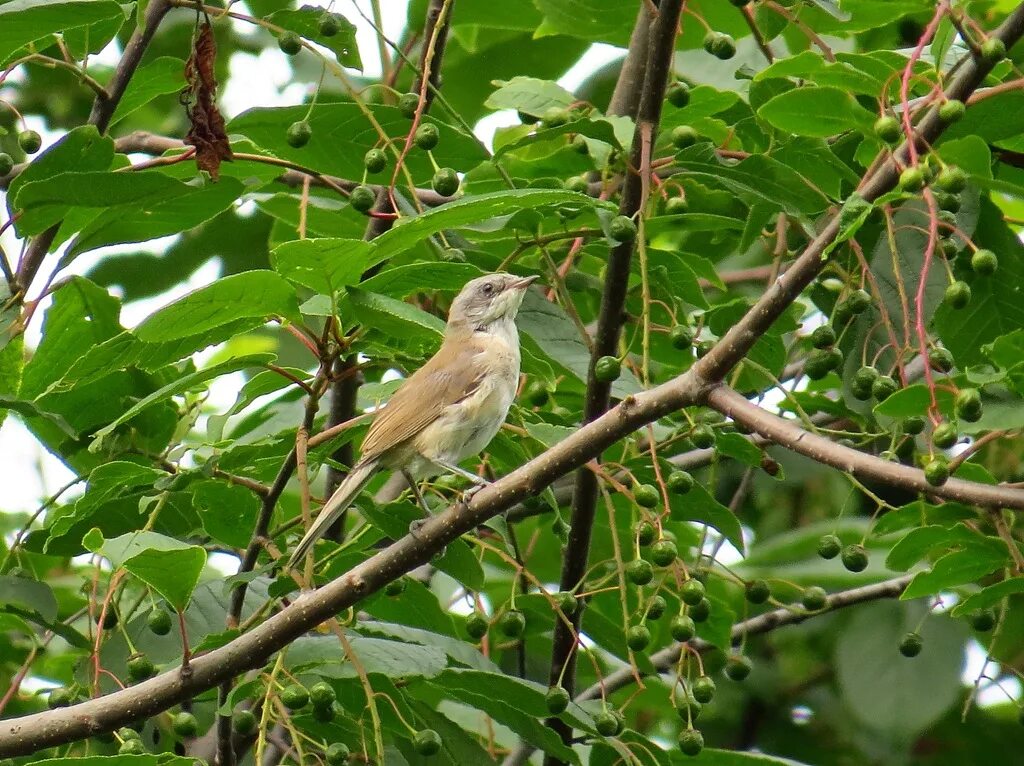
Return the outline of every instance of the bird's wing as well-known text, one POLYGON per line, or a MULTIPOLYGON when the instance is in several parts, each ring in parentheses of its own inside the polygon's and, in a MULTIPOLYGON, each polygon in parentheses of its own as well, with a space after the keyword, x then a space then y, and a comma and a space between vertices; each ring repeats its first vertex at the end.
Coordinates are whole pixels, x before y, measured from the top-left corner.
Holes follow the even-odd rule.
POLYGON ((479 350, 473 342, 463 342, 457 347, 444 347, 401 385, 384 408, 377 413, 363 442, 361 452, 363 460, 372 459, 415 436, 434 421, 445 408, 462 400, 474 392, 480 384, 483 372, 476 360, 479 350))

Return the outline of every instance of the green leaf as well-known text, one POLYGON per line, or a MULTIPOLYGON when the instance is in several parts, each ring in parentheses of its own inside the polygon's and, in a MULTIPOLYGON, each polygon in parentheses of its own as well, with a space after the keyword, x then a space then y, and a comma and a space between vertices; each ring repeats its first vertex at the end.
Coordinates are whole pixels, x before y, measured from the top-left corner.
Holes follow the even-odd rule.
POLYGON ((112 127, 157 97, 178 92, 187 87, 184 76, 185 62, 177 57, 163 56, 152 60, 140 67, 131 79, 125 92, 118 104, 110 123, 112 127))
POLYGON ((776 128, 797 135, 824 137, 833 136, 849 130, 870 131, 875 119, 871 112, 861 106, 849 92, 834 86, 797 88, 777 95, 757 110, 758 116, 776 128))
POLYGON ((432 345, 438 344, 444 332, 445 324, 442 320, 408 303, 386 296, 368 292, 355 288, 348 288, 348 300, 358 320, 368 328, 386 334, 402 338, 412 335, 425 339, 432 345))
POLYGON ((234 358, 179 377, 139 401, 112 422, 95 433, 88 450, 95 453, 102 449, 104 440, 119 426, 154 404, 193 389, 208 381, 225 374, 252 367, 264 365, 276 358, 273 354, 263 353, 234 358))
POLYGON ((468 281, 483 274, 479 267, 469 263, 418 262, 394 267, 383 270, 361 283, 359 287, 368 292, 377 293, 397 298, 403 298, 422 291, 431 290, 459 291, 468 281))
POLYGON ((111 0, 64 0, 58 3, 51 0, 14 0, 0 5, 0 63, 6 63, 21 47, 38 40, 45 47, 49 47, 51 40, 42 40, 52 35, 59 34, 68 29, 125 16, 125 11, 120 4, 111 0))
POLYGON ((596 141, 600 141, 621 150, 622 146, 616 134, 613 124, 606 119, 579 119, 553 128, 540 128, 516 140, 499 145, 495 145, 495 159, 508 152, 530 145, 547 141, 560 140, 564 142, 564 136, 571 134, 577 134, 596 141))
POLYGON ((960 616, 979 609, 983 609, 995 606, 1009 596, 1024 593, 1024 577, 1017 576, 1008 578, 998 583, 983 588, 978 592, 965 599, 955 606, 952 611, 953 616, 960 616))
POLYGON ((372 250, 371 243, 362 240, 318 238, 286 242, 273 249, 271 256, 275 270, 286 278, 324 295, 332 296, 346 287, 358 284, 363 273, 368 267, 372 250))
POLYGON ((195 766, 197 760, 193 757, 177 756, 164 752, 159 754, 91 756, 44 759, 32 761, 34 766, 195 766))
POLYGON ((251 532, 259 511, 260 503, 252 491, 246 488, 219 481, 210 480, 194 484, 193 495, 196 509, 200 514, 205 531, 214 539, 235 548, 244 548, 248 545, 251 532))
POLYGON ((692 489, 684 497, 670 493, 671 519, 679 521, 693 521, 709 525, 719 532, 742 554, 745 550, 742 529, 738 519, 729 509, 714 499, 708 491, 700 483, 695 483, 692 489))
MULTIPOLYGON (((349 639, 354 654, 367 674, 377 673, 390 678, 423 677, 432 678, 443 672, 447 666, 447 657, 444 651, 436 647, 353 635, 349 639)), ((337 637, 332 636, 308 636, 297 639, 289 647, 286 655, 287 665, 294 673, 315 669, 317 675, 335 678, 349 678, 358 676, 356 669, 340 649, 337 637)))
POLYGON ((474 669, 486 672, 500 672, 499 668, 472 645, 449 636, 401 624, 373 621, 361 621, 359 627, 360 632, 381 634, 408 643, 419 644, 436 647, 444 651, 452 661, 474 669))
MULTIPOLYGON (((874 414, 897 418, 903 418, 918 415, 922 416, 927 413, 931 403, 931 396, 925 384, 913 384, 899 390, 874 407, 874 414)), ((954 396, 948 389, 936 387, 935 394, 941 412, 952 412, 954 396)))
POLYGON ((727 432, 716 435, 715 449, 721 454, 735 459, 753 468, 760 468, 763 455, 762 450, 754 444, 751 440, 740 434, 732 432, 727 432))
POLYGON ((11 411, 19 414, 22 418, 29 419, 38 418, 49 422, 69 437, 75 438, 79 433, 58 413, 48 412, 38 406, 35 402, 27 401, 13 397, 0 395, 0 411, 4 412, 11 411))
POLYGON ((915 630, 919 621, 920 610, 910 610, 895 601, 861 606, 839 633, 836 648, 835 669, 847 712, 870 730, 886 734, 899 741, 912 741, 915 735, 934 722, 957 701, 961 693, 961 662, 949 662, 950 657, 962 657, 966 635, 963 626, 951 620, 930 620, 923 632, 924 641, 922 653, 911 661, 899 654, 897 646, 904 632, 915 630))
POLYGON ((9 575, 0 575, 0 605, 7 607, 14 607, 37 614, 47 621, 53 621, 57 616, 57 601, 50 587, 43 583, 28 578, 9 575))
POLYGON ((899 541, 890 551, 886 559, 886 567, 896 571, 906 571, 934 549, 941 546, 947 549, 960 545, 974 545, 980 540, 979 533, 973 531, 963 524, 957 524, 952 527, 936 525, 923 526, 912 530, 899 541))
POLYGON ((115 568, 123 568, 147 584, 162 595, 175 609, 182 611, 187 607, 206 562, 206 552, 202 547, 189 545, 161 534, 146 531, 130 533, 111 540, 104 540, 98 530, 92 530, 83 541, 90 550, 107 558, 115 568))
POLYGON ((625 47, 628 43, 630 31, 633 27, 637 11, 631 4, 618 2, 614 0, 534 0, 545 17, 535 34, 539 37, 547 35, 563 35, 625 47))
POLYGON ((537 117, 542 117, 547 110, 552 107, 567 108, 574 102, 575 96, 554 82, 530 77, 518 76, 506 82, 501 82, 498 88, 485 102, 486 107, 493 110, 513 109, 537 117))
POLYGON ((362 63, 356 40, 356 26, 344 16, 335 13, 335 18, 339 23, 340 28, 336 35, 328 37, 319 32, 320 20, 324 14, 324 8, 304 5, 296 10, 281 10, 270 15, 267 20, 283 28, 294 32, 305 38, 322 46, 333 52, 341 66, 362 71, 362 63))
POLYGON ((136 335, 140 340, 151 343, 187 338, 244 318, 281 316, 287 318, 296 318, 299 314, 294 288, 282 277, 271 271, 255 270, 221 278, 209 285, 195 290, 152 314, 137 328, 136 335))
POLYGON ((972 582, 1006 565, 1009 556, 1005 546, 1001 541, 993 539, 983 539, 968 547, 948 553, 937 560, 931 570, 917 574, 902 594, 900 599, 907 600, 933 595, 950 588, 972 582))

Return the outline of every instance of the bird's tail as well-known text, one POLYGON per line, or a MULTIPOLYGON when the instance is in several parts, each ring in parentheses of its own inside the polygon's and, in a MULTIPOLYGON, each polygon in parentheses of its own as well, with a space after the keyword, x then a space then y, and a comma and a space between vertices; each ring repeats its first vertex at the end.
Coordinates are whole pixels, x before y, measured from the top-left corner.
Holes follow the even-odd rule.
POLYGON ((375 459, 365 462, 360 462, 356 464, 324 505, 308 531, 295 548, 289 560, 288 567, 295 567, 305 556, 312 547, 351 504, 359 493, 379 469, 379 462, 375 459))

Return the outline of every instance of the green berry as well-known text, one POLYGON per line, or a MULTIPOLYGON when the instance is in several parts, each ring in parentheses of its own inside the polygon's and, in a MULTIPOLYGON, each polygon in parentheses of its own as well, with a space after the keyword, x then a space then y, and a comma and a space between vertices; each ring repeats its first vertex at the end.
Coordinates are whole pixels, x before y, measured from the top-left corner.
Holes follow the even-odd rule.
POLYGON ((361 185, 354 188, 351 192, 349 198, 349 202, 353 209, 361 213, 366 213, 370 211, 376 200, 376 194, 369 186, 361 185))
POLYGON ((968 422, 977 422, 981 417, 983 409, 981 398, 979 390, 975 388, 965 387, 959 391, 954 401, 954 411, 957 417, 968 422))
POLYGON ((53 709, 70 706, 74 701, 74 693, 66 687, 58 687, 51 690, 47 698, 47 705, 49 709, 53 709))
POLYGON ((926 181, 925 173, 920 167, 912 166, 903 170, 899 178, 899 187, 904 191, 913 193, 919 191, 924 188, 926 181))
POLYGON ((706 590, 702 582, 692 578, 683 583, 680 592, 680 597, 686 605, 694 606, 700 603, 705 597, 706 590))
POLYGON ((530 405, 539 407, 547 403, 550 395, 546 385, 542 381, 536 380, 528 384, 524 392, 524 397, 530 405))
POLYGON ((128 659, 127 664, 128 677, 133 682, 139 682, 148 679, 154 674, 155 670, 153 662, 144 654, 140 653, 136 653, 128 659))
POLYGON ((847 546, 842 550, 841 559, 844 566, 848 571, 855 572, 861 572, 868 566, 868 556, 864 546, 857 544, 852 544, 847 546))
POLYGON ((621 731, 621 722, 619 717, 615 715, 612 711, 605 709, 594 715, 594 722, 595 728, 601 736, 610 737, 614 736, 621 731))
POLYGON ((586 137, 581 134, 577 134, 570 142, 570 146, 578 153, 584 155, 588 155, 590 150, 586 137))
POLYGON ((713 679, 708 676, 700 676, 691 684, 691 692, 694 699, 703 704, 709 703, 712 699, 716 690, 716 685, 713 679))
POLYGON ((545 701, 548 712, 554 715, 559 714, 567 709, 570 702, 570 696, 568 692, 560 686, 551 686, 548 690, 545 696, 545 701))
POLYGON ((967 306, 971 298, 971 287, 965 282, 957 280, 950 284, 946 289, 944 295, 944 301, 954 309, 961 309, 967 306))
POLYGON ((334 37, 340 32, 341 26, 340 20, 336 14, 330 13, 325 13, 320 17, 319 24, 319 34, 325 37, 334 37))
POLYGON ((872 385, 871 389, 872 395, 878 402, 882 402, 897 391, 899 387, 896 381, 891 376, 883 375, 878 378, 872 385))
POLYGON ((827 534, 819 538, 817 550, 818 556, 829 561, 839 555, 842 549, 842 543, 839 537, 833 534, 827 534))
POLYGON ((298 683, 287 686, 280 692, 280 699, 283 705, 290 710, 298 710, 304 707, 309 703, 310 697, 309 693, 305 687, 298 683))
POLYGON ((939 106, 938 114, 940 121, 947 125, 953 124, 963 118, 966 108, 964 102, 957 100, 948 100, 939 106))
POLYGON ((425 756, 431 756, 439 752, 443 744, 440 735, 435 731, 431 729, 424 729, 417 732, 414 737, 414 746, 418 754, 425 756))
POLYGON ((936 201, 941 211, 956 213, 960 210, 961 206, 960 198, 956 195, 941 191, 936 193, 936 201))
POLYGON ((932 436, 932 444, 939 449, 947 449, 953 446, 957 442, 959 435, 956 427, 953 423, 945 422, 938 425, 934 430, 932 436))
POLYGON ((418 108, 419 104, 419 94, 410 92, 402 94, 398 102, 398 107, 401 114, 407 119, 413 119, 418 108))
POLYGON ((675 561, 678 555, 677 547, 674 541, 667 539, 662 539, 652 545, 650 556, 652 561, 657 565, 663 567, 671 566, 675 561))
POLYGON ((903 138, 903 134, 899 120, 895 117, 890 115, 886 115, 877 119, 874 124, 873 128, 875 136, 887 144, 894 144, 898 142, 903 138))
POLYGON ((649 629, 643 625, 633 625, 626 632, 626 641, 627 645, 631 650, 636 652, 643 651, 650 644, 651 636, 649 629))
POLYGON ((240 735, 245 736, 251 735, 256 730, 258 723, 254 714, 248 710, 238 710, 232 716, 232 729, 240 735))
POLYGON ((24 130, 19 133, 17 138, 20 148, 27 154, 31 155, 39 151, 42 145, 42 140, 40 134, 33 130, 24 130))
POLYGON ((308 143, 312 135, 312 130, 310 125, 305 119, 291 123, 286 132, 286 140, 289 145, 294 148, 302 148, 308 143))
POLYGON ((461 249, 453 247, 445 247, 441 253, 441 259, 446 262, 451 263, 466 263, 466 255, 461 249))
POLYGON ((665 212, 670 215, 681 215, 687 213, 689 209, 689 205, 687 199, 682 196, 675 196, 669 198, 665 204, 665 212))
POLYGON ((672 131, 671 136, 672 144, 678 149, 684 149, 694 145, 699 140, 699 134, 695 129, 689 126, 684 125, 675 127, 672 131))
POLYGON ((1000 39, 995 37, 991 37, 982 42, 980 49, 980 54, 983 60, 991 65, 999 62, 1006 57, 1007 50, 1005 43, 1000 39))
POLYGON ((678 108, 682 108, 688 105, 690 100, 690 90, 688 85, 683 82, 674 82, 666 89, 666 98, 672 105, 678 108))
POLYGON ((732 58, 736 52, 736 47, 735 42, 731 36, 721 33, 713 31, 709 31, 705 37, 703 42, 703 46, 706 51, 721 60, 727 60, 732 58))
POLYGON ((364 166, 369 173, 377 173, 382 171, 387 165, 387 158, 385 152, 378 148, 371 148, 364 156, 364 166))
POLYGON ((664 598, 659 595, 654 595, 648 604, 645 613, 645 619, 655 621, 659 620, 663 615, 667 608, 667 604, 664 598))
POLYGON ((737 682, 745 680, 749 675, 752 669, 753 664, 749 657, 745 655, 730 655, 726 662, 724 670, 726 676, 732 680, 737 682))
POLYGON ((146 750, 144 745, 140 739, 129 739, 122 742, 118 749, 118 755, 142 755, 146 753, 146 750))
POLYGON ((481 639, 487 632, 489 625, 488 620, 481 613, 475 612, 468 616, 465 625, 466 632, 470 638, 477 640, 481 639))
POLYGON ((925 480, 933 486, 942 486, 949 477, 949 465, 943 458, 934 458, 925 464, 925 480))
POLYGON ((196 718, 192 713, 186 712, 180 712, 172 718, 172 730, 179 738, 190 738, 195 737, 198 731, 198 722, 196 718))
POLYGON ((694 337, 693 331, 689 326, 680 324, 672 327, 670 331, 670 341, 672 346, 678 350, 686 350, 692 348, 694 337))
POLYGON ((911 416, 904 419, 902 423, 902 429, 904 434, 915 436, 921 434, 925 429, 927 423, 925 418, 921 416, 911 416))
POLYGON ((631 217, 620 215, 615 217, 610 221, 608 229, 610 237, 614 240, 620 243, 631 243, 636 239, 637 233, 637 228, 631 217))
POLYGON ((654 573, 652 565, 647 561, 643 559, 635 559, 626 565, 625 572, 627 579, 632 583, 636 585, 646 585, 652 581, 654 573))
POLYGON ((147 618, 147 625, 151 632, 160 636, 167 635, 170 631, 172 626, 171 617, 167 611, 159 607, 154 607, 150 612, 147 618))
POLYGON ((568 109, 556 106, 552 106, 545 111, 542 117, 543 124, 547 127, 558 127, 569 122, 571 116, 568 109))
POLYGON ((125 726, 118 729, 116 733, 117 737, 123 741, 132 739, 141 740, 141 733, 136 729, 129 726, 125 726))
POLYGON ((693 638, 696 634, 696 626, 694 620, 690 617, 686 615, 679 615, 672 619, 670 626, 670 633, 673 639, 679 642, 686 642, 693 638))
POLYGON ((801 602, 805 609, 812 611, 819 611, 827 606, 827 594, 825 590, 818 586, 812 586, 805 589, 802 595, 801 602))
POLYGON ((0 151, 0 177, 8 175, 13 169, 15 163, 13 159, 9 154, 0 151))
POLYGON ((968 175, 964 170, 956 166, 951 165, 944 168, 939 172, 934 183, 940 190, 948 193, 955 194, 962 192, 966 188, 968 181, 968 175))
POLYGON ((523 635, 526 625, 526 620, 525 616, 520 610, 510 609, 503 614, 499 620, 499 628, 504 635, 510 638, 518 638, 523 635))
POLYGON ((697 424, 692 429, 690 433, 690 438, 696 447, 701 449, 705 449, 713 447, 715 443, 715 432, 710 426, 703 424, 697 424))
MULTIPOLYGON (((117 626, 119 621, 117 613, 113 605, 109 605, 102 617, 102 621, 100 623, 100 627, 104 630, 111 630, 117 626)), ((100 613, 97 611, 96 620, 100 620, 100 613)))
POLYGON ((947 373, 953 369, 954 361, 952 354, 945 347, 935 346, 928 351, 929 365, 938 372, 947 373))
POLYGON ((685 471, 679 470, 675 470, 670 473, 666 481, 667 488, 674 494, 686 494, 691 491, 694 485, 694 480, 691 474, 685 471))
POLYGON ((755 605, 759 605, 767 602, 771 595, 770 585, 764 580, 760 579, 748 581, 745 585, 745 597, 748 602, 755 605))
POLYGON ((310 688, 309 693, 310 701, 314 707, 322 708, 331 706, 336 700, 336 694, 334 688, 326 682, 321 681, 316 683, 310 688))
POLYGON ((902 638, 899 643, 899 650, 902 655, 909 658, 915 657, 922 651, 923 643, 921 636, 915 632, 908 632, 902 638))
POLYGON ((340 742, 336 742, 331 744, 326 748, 324 757, 328 766, 344 766, 349 762, 350 752, 348 746, 340 742))
POLYGON ((689 606, 689 616, 697 623, 703 623, 710 617, 711 611, 711 604, 709 600, 705 598, 695 605, 689 606))
POLYGON ((657 507, 661 496, 656 486, 649 484, 641 484, 634 487, 634 498, 639 506, 648 509, 657 507))
POLYGON ((995 612, 991 609, 986 608, 975 611, 968 615, 968 619, 973 629, 979 632, 987 632, 993 629, 997 620, 995 612))
POLYGON ((417 147, 425 151, 433 149, 439 142, 439 132, 437 126, 432 123, 423 123, 417 129, 414 135, 414 141, 417 147))
POLYGON ((656 538, 657 532, 654 526, 650 523, 646 521, 641 521, 634 525, 633 532, 634 536, 637 540, 639 545, 643 547, 650 545, 656 538))
POLYGON ((678 740, 680 751, 685 755, 692 757, 699 755, 704 747, 704 739, 700 731, 696 729, 683 729, 679 735, 678 740))
POLYGON ((870 307, 872 303, 871 295, 864 289, 858 289, 851 292, 845 302, 846 309, 854 315, 862 313, 870 307))
POLYGON ((594 376, 597 381, 606 383, 610 383, 618 379, 621 374, 621 364, 620 360, 613 356, 602 356, 595 361, 594 370, 594 376))
POLYGON ((690 724, 698 720, 703 709, 702 705, 690 696, 679 697, 676 702, 676 710, 678 715, 681 720, 690 724))
POLYGON ((443 196, 448 197, 455 195, 459 189, 460 181, 455 170, 451 168, 445 167, 436 171, 431 181, 432 187, 437 193, 443 196))
POLYGON ((284 31, 278 39, 278 44, 280 49, 289 56, 297 55, 300 51, 302 46, 301 39, 298 34, 290 31, 284 31))
POLYGON ((836 341, 836 333, 830 325, 822 325, 814 329, 810 336, 811 343, 815 349, 827 349, 834 345, 836 341))
POLYGON ((993 251, 986 249, 979 249, 971 256, 971 268, 977 274, 985 276, 990 276, 997 270, 998 264, 998 259, 996 255, 993 251))
POLYGON ((879 377, 879 373, 875 367, 871 366, 865 366, 860 368, 854 373, 853 384, 866 386, 869 390, 873 384, 879 377))
POLYGON ((395 597, 402 594, 407 589, 407 582, 404 577, 394 580, 387 583, 384 588, 385 595, 391 597, 395 597))

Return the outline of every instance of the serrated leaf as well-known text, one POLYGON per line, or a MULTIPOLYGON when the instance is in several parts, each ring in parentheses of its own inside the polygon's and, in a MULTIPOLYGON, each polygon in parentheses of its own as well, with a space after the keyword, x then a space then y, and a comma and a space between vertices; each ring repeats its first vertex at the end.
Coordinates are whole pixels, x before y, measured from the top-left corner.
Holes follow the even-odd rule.
MULTIPOLYGON (((391 678, 435 677, 447 668, 447 655, 439 647, 351 635, 349 642, 358 661, 367 673, 378 674, 391 678)), ((335 678, 358 677, 358 672, 340 648, 336 636, 302 636, 290 645, 286 657, 286 664, 293 672, 314 671, 319 675, 335 678)))
POLYGON ((185 88, 186 84, 184 74, 185 62, 177 57, 163 56, 152 60, 140 67, 131 79, 125 92, 118 104, 110 123, 111 127, 159 96, 176 93, 185 88))
POLYGON ((972 582, 1006 565, 1009 558, 1005 545, 999 540, 984 539, 969 547, 951 552, 938 559, 929 571, 918 573, 902 594, 900 599, 907 600, 933 595, 950 588, 972 582))
POLYGON ((713 498, 709 492, 700 484, 695 483, 690 492, 681 496, 670 493, 671 519, 679 521, 693 521, 709 525, 719 532, 742 554, 745 549, 741 525, 735 515, 726 507, 713 498))
POLYGON ((489 96, 484 105, 491 110, 513 109, 540 118, 550 108, 555 107, 566 108, 574 102, 575 96, 554 82, 530 77, 518 76, 508 81, 499 83, 497 90, 489 96))
POLYGON ((346 287, 357 285, 368 265, 372 248, 369 242, 363 240, 316 238, 286 242, 273 249, 271 256, 275 270, 286 278, 324 295, 332 296, 346 287))
POLYGON ((998 583, 986 587, 957 604, 952 611, 953 616, 961 616, 976 610, 989 608, 998 604, 1006 598, 1013 595, 1024 593, 1024 577, 1010 577, 998 583))
POLYGON ((0 6, 0 63, 5 63, 23 46, 69 29, 119 17, 124 18, 125 12, 120 4, 111 0, 64 0, 58 3, 51 0, 13 0, 0 6))
POLYGON ((849 92, 831 86, 798 88, 777 95, 757 110, 758 116, 776 128, 793 134, 823 138, 840 134, 849 130, 870 131, 875 118, 872 113, 859 104, 849 92))
POLYGON ((123 568, 159 592, 175 609, 182 611, 187 607, 206 562, 206 552, 202 547, 189 545, 161 534, 145 531, 130 533, 111 540, 105 540, 93 530, 83 541, 90 550, 107 558, 115 568, 123 568))

